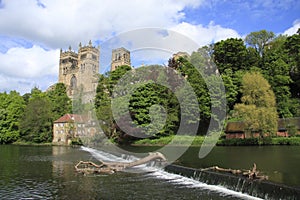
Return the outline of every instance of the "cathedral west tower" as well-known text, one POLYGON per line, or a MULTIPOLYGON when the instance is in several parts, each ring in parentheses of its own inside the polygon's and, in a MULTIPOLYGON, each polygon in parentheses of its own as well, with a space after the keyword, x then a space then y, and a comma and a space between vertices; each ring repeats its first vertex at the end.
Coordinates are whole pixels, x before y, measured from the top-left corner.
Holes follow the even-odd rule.
POLYGON ((83 103, 92 102, 94 99, 98 82, 99 64, 100 49, 92 46, 91 40, 87 46, 82 46, 80 42, 78 52, 72 51, 71 47, 66 51, 60 51, 59 74, 59 78, 58 82, 66 84, 67 90, 67 95, 72 99, 80 97, 83 103))

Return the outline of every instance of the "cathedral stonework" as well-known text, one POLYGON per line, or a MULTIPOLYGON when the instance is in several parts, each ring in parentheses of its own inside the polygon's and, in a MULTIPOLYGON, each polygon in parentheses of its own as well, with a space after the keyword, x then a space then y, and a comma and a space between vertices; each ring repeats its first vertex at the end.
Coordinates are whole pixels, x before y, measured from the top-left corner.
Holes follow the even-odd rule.
POLYGON ((60 51, 59 74, 59 83, 64 83, 67 88, 67 94, 72 100, 76 98, 80 97, 83 103, 88 103, 93 101, 95 96, 98 82, 99 65, 100 49, 92 46, 91 40, 87 46, 82 46, 80 42, 77 54, 74 50, 73 52, 70 46, 68 50, 63 52, 62 50, 60 51))
POLYGON ((112 50, 111 67, 111 71, 113 71, 119 67, 119 66, 126 65, 131 66, 130 53, 131 52, 122 47, 120 48, 114 49, 112 50))
MULTIPOLYGON (((92 46, 92 42, 90 40, 88 46, 82 46, 81 43, 79 44, 78 53, 72 50, 70 46, 67 51, 60 50, 59 73, 59 77, 58 82, 65 84, 67 91, 67 95, 73 100, 79 98, 81 98, 82 103, 92 103, 96 94, 96 89, 98 84, 98 80, 100 57, 100 48, 92 46)), ((112 49, 111 68, 112 72, 120 66, 125 65, 131 66, 130 56, 130 52, 125 48, 121 47, 122 48, 112 49)))

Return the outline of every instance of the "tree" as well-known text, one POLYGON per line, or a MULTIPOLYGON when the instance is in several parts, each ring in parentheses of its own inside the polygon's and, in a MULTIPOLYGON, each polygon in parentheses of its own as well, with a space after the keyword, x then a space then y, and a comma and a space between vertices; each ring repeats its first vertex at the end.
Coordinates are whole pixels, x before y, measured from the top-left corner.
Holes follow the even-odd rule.
POLYGON ((210 65, 206 63, 207 61, 202 54, 202 50, 201 49, 196 52, 193 52, 191 58, 191 62, 184 58, 180 57, 177 62, 179 67, 176 69, 182 76, 186 78, 186 80, 191 86, 197 97, 200 112, 200 116, 193 119, 193 123, 198 123, 200 117, 200 123, 198 133, 201 134, 206 134, 210 119, 211 115, 211 100, 208 88, 203 76, 210 76, 211 69, 212 69, 210 65), (206 69, 209 72, 206 75, 206 69))
POLYGON ((235 72, 241 69, 247 69, 250 67, 246 65, 247 63, 247 50, 242 39, 232 38, 229 39, 220 41, 220 42, 215 43, 214 48, 213 55, 214 61, 216 64, 220 73, 222 74, 224 73, 226 69, 230 69, 235 72))
POLYGON ((249 132, 259 132, 262 138, 265 134, 274 135, 277 130, 277 124, 278 118, 276 108, 275 96, 267 80, 263 78, 261 74, 257 72, 247 72, 243 77, 241 91, 243 95, 241 99, 242 103, 234 106, 235 115, 243 121, 244 121, 246 127, 245 130, 249 132))
POLYGON ((23 113, 25 105, 25 103, 23 99, 20 95, 20 94, 15 91, 11 91, 9 94, 5 93, 0 93, 0 144, 7 143, 11 143, 15 141, 20 138, 19 125, 19 120, 23 113))
POLYGON ((153 83, 149 83, 137 89, 132 96, 130 100, 130 105, 129 109, 132 114, 132 118, 134 122, 140 127, 146 128, 144 134, 151 137, 156 137, 170 135, 174 134, 179 123, 179 104, 174 95, 168 88, 153 83))
POLYGON ((109 78, 103 75, 100 75, 96 92, 95 103, 96 112, 97 118, 104 133, 110 138, 115 137, 113 134, 114 134, 114 126, 112 113, 111 108, 111 99, 110 94, 108 91, 109 78))
POLYGON ((274 39, 275 35, 273 32, 264 30, 260 30, 262 31, 252 32, 246 36, 245 41, 247 44, 255 48, 255 49, 259 54, 262 57, 264 53, 265 48, 268 43, 274 39))
POLYGON ((296 34, 293 35, 288 37, 287 38, 284 44, 284 47, 287 53, 289 58, 288 62, 291 67, 291 77, 293 81, 293 82, 291 85, 292 96, 296 98, 300 99, 300 53, 300 28, 299 28, 296 34))
POLYGON ((284 44, 286 40, 286 36, 279 36, 270 43, 270 48, 266 49, 264 55, 264 62, 262 66, 261 65, 262 72, 264 76, 268 81, 272 87, 275 94, 277 105, 277 109, 279 116, 284 118, 291 117, 295 114, 293 110, 293 104, 291 100, 290 84, 293 82, 290 76, 291 67, 292 68, 288 62, 289 58, 284 49, 284 44))
POLYGON ((72 107, 71 100, 67 95, 66 90, 66 86, 62 83, 57 83, 55 86, 55 88, 47 93, 48 96, 52 104, 52 108, 53 118, 56 119, 57 119, 67 113, 71 113, 72 111, 72 107))
POLYGON ((48 142, 52 142, 52 129, 53 115, 52 110, 53 110, 51 102, 47 96, 39 90, 35 88, 31 93, 31 97, 20 120, 20 131, 21 139, 25 141, 33 142, 37 143, 48 142))

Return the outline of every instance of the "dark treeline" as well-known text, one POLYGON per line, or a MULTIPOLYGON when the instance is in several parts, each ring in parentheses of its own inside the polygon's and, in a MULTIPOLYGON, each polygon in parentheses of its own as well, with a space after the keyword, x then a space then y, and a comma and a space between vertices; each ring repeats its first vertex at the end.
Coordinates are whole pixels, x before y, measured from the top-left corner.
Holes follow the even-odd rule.
MULTIPOLYGON (((277 36, 273 33, 264 30, 250 33, 244 40, 235 38, 225 40, 203 47, 192 53, 190 57, 170 58, 169 62, 170 72, 158 70, 162 66, 152 66, 150 72, 148 67, 142 67, 134 69, 128 66, 122 66, 113 71, 99 76, 99 81, 95 103, 96 112, 102 129, 108 137, 118 142, 130 142, 141 137, 156 138, 176 134, 179 128, 182 115, 187 115, 188 119, 188 125, 192 126, 200 122, 197 134, 206 134, 207 127, 212 118, 217 124, 224 125, 217 117, 212 115, 211 108, 216 104, 208 89, 207 82, 217 82, 216 77, 220 74, 223 80, 227 104, 227 121, 244 121, 249 131, 258 131, 262 133, 274 133, 277 126, 277 118, 300 117, 300 28, 297 33, 291 36, 277 36), (180 84, 183 80, 187 81, 193 89, 199 108, 192 107, 196 104, 186 100, 182 103, 191 106, 182 114, 179 95, 187 97, 191 95, 184 90, 180 91, 180 84), (113 114, 112 105, 117 106, 117 119, 113 114), (127 81, 129 72, 132 77, 138 76, 127 81), (179 90, 176 96, 172 90, 179 90), (211 60, 215 64, 218 70, 213 67, 211 60), (199 116, 194 114, 198 108, 199 116), (147 82, 140 83, 146 78, 147 82), (177 79, 172 79, 168 77, 177 77, 177 79)), ((32 89, 31 93, 21 95, 15 91, 0 93, 0 144, 11 143, 19 140, 39 143, 52 141, 52 125, 54 120, 67 113, 72 113, 72 104, 66 93, 66 87, 62 84, 57 84, 53 91, 43 92, 36 88, 32 89)), ((219 88, 215 86, 214 90, 217 94, 219 88)), ((190 101, 194 100, 191 96, 190 101)))

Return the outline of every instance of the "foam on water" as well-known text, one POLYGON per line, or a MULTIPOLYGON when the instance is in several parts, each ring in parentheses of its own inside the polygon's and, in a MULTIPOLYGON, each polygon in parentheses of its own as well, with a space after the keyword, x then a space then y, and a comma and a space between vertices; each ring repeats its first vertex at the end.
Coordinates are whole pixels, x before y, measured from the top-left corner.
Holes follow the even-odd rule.
MULTIPOLYGON (((179 175, 170 173, 163 170, 164 169, 159 169, 154 167, 145 165, 142 165, 137 168, 142 169, 144 169, 145 172, 150 171, 152 172, 144 175, 146 177, 155 177, 155 178, 164 180, 172 184, 175 184, 183 187, 194 188, 199 188, 207 190, 216 192, 224 196, 230 195, 236 197, 249 200, 260 200, 260 198, 255 197, 239 192, 233 191, 221 186, 215 185, 209 185, 193 179, 179 175)), ((97 159, 105 161, 120 162, 129 162, 137 160, 139 158, 132 156, 125 156, 125 155, 121 157, 99 150, 87 147, 82 147, 83 150, 89 152, 97 159)))

